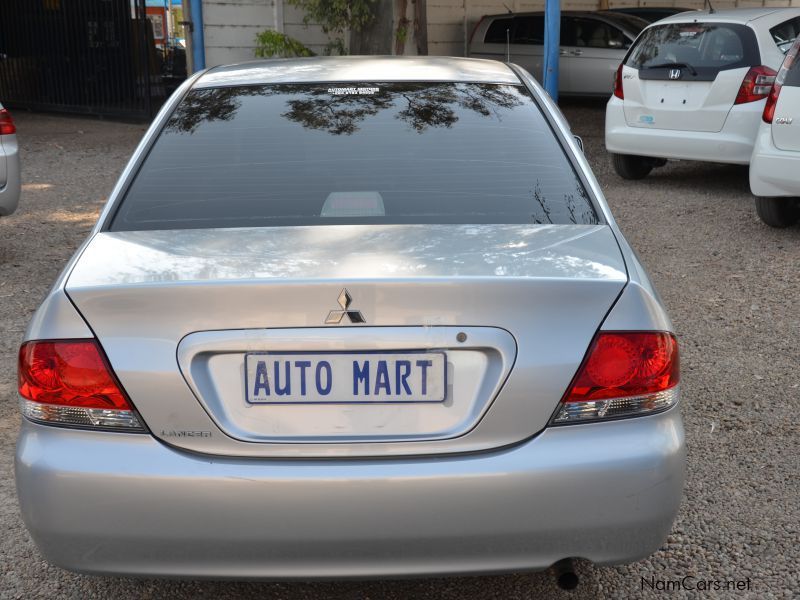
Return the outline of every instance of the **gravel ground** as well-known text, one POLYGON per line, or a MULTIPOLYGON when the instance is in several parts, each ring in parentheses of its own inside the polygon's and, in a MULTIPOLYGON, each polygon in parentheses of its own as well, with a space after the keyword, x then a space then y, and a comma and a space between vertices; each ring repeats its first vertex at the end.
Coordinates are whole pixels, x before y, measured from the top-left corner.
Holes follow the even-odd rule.
MULTIPOLYGON (((586 150, 623 231, 646 264, 674 320, 682 343, 683 393, 689 452, 685 502, 665 547, 646 560, 624 567, 600 568, 580 563, 581 586, 574 593, 559 592, 548 575, 541 573, 487 577, 371 582, 270 584, 116 579, 79 576, 48 565, 40 556, 20 521, 13 479, 13 454, 18 422, 14 378, 16 351, 28 319, 62 266, 90 230, 105 197, 144 130, 143 126, 42 115, 16 114, 22 148, 24 192, 19 212, 0 221, 0 390, 0 524, 6 533, 0 540, 0 598, 245 598, 496 598, 557 597, 580 598, 663 597, 667 592, 642 588, 642 579, 670 580, 692 575, 699 580, 750 579, 750 590, 738 593, 749 597, 798 597, 800 488, 797 414, 800 402, 800 373, 798 369, 800 226, 778 232, 759 223, 748 190, 746 168, 689 163, 671 163, 641 182, 624 182, 612 173, 602 144, 603 105, 590 102, 570 102, 564 108, 575 132, 583 136, 586 150)), ((734 594, 710 591, 697 594, 720 598, 734 594)))

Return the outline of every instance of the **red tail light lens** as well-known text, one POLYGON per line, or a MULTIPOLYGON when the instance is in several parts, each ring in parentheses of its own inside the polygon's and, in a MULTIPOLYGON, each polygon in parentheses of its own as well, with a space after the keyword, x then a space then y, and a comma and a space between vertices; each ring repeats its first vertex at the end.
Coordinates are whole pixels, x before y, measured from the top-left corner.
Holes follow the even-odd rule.
POLYGON ((56 341, 33 341, 24 343, 19 350, 18 385, 23 404, 23 413, 32 420, 106 428, 123 428, 134 429, 141 427, 131 405, 114 376, 96 340, 60 340, 56 341))
POLYGON ((560 406, 552 422, 560 423, 639 415, 661 411, 673 405, 678 399, 677 387, 679 382, 679 358, 677 341, 670 332, 601 332, 594 341, 560 406))
POLYGON ((624 100, 623 80, 622 76, 623 66, 621 63, 616 72, 614 82, 613 95, 618 98, 624 100))
POLYGON ((5 109, 0 109, 0 135, 10 135, 16 133, 16 128, 10 113, 5 109))
POLYGON ((773 87, 767 99, 762 117, 764 122, 770 124, 773 122, 775 110, 782 86, 776 82, 773 87))
POLYGON ((745 76, 735 100, 735 104, 742 104, 757 101, 766 98, 770 93, 777 74, 777 72, 766 66, 752 67, 745 76))
POLYGON ((794 44, 787 54, 781 67, 775 78, 773 86, 768 97, 762 117, 765 123, 773 123, 775 110, 783 84, 785 81, 788 73, 794 64, 800 53, 800 42, 794 44))

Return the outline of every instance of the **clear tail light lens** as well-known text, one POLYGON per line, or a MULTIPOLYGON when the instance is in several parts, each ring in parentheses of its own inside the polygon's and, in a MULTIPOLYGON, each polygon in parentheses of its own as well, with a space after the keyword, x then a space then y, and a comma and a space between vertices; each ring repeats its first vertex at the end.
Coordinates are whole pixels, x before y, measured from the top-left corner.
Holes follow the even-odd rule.
POLYGON ((623 68, 623 64, 620 64, 616 72, 614 80, 613 95, 618 98, 624 100, 623 79, 622 74, 623 68))
POLYGON ((750 69, 746 75, 741 85, 735 100, 735 104, 742 104, 757 101, 766 98, 770 93, 777 74, 777 72, 766 66, 758 66, 750 69))
POLYGON ((665 410, 677 403, 679 396, 679 358, 677 341, 670 332, 600 332, 593 342, 569 389, 552 420, 552 424, 564 424, 651 414, 665 410))
POLYGON ((92 339, 82 340, 33 341, 25 342, 19 350, 18 375, 18 387, 23 415, 31 420, 46 423, 115 430, 144 431, 142 424, 114 375, 98 343, 92 339))
POLYGON ((5 109, 0 109, 0 135, 10 135, 16 133, 16 128, 10 113, 5 109))

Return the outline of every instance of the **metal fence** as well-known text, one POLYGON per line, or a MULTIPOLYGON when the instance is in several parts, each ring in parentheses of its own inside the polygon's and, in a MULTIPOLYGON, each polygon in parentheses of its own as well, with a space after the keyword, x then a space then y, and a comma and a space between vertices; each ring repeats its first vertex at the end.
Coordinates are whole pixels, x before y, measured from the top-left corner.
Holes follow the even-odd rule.
POLYGON ((0 102, 7 105, 24 107, 36 110, 59 111, 146 119, 151 117, 184 74, 165 73, 165 52, 154 44, 152 27, 146 17, 145 0, 0 0, 0 102))

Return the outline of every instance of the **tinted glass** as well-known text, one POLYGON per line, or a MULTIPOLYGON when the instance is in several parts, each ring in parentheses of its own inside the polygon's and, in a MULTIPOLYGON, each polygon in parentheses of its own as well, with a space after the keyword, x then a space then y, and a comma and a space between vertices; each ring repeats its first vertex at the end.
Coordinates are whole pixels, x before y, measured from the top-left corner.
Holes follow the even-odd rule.
POLYGON ((780 24, 769 30, 773 39, 780 50, 785 53, 791 48, 793 42, 797 39, 800 34, 800 17, 796 17, 780 24))
POLYGON ((453 83, 376 83, 372 84, 318 84, 233 87, 192 90, 178 106, 143 163, 112 222, 111 230, 163 229, 295 225, 425 223, 597 223, 599 217, 540 110, 523 86, 453 83))
POLYGON ((544 16, 530 16, 528 17, 517 17, 515 20, 515 27, 512 42, 516 44, 544 45, 544 16))
POLYGON ((513 20, 509 18, 508 18, 494 20, 488 28, 484 39, 484 43, 499 43, 506 44, 507 40, 507 35, 510 36, 513 32, 513 20))
POLYGON ((791 48, 782 66, 781 73, 781 77, 784 79, 782 85, 794 87, 800 87, 800 40, 797 40, 791 48), (785 69, 785 74, 782 73, 785 69))
POLYGON ((761 63, 754 33, 748 27, 736 24, 716 23, 682 23, 656 26, 649 29, 640 37, 626 61, 626 65, 638 69, 649 69, 668 68, 676 63, 689 65, 699 72, 714 74, 722 70, 754 66, 761 63))
POLYGON ((624 29, 636 36, 652 22, 664 17, 655 18, 649 21, 637 15, 611 12, 613 13, 604 13, 604 17, 607 18, 624 29))
POLYGON ((628 40, 620 30, 604 22, 592 19, 577 18, 575 21, 575 36, 576 40, 575 45, 579 47, 610 49, 622 50, 627 44, 628 40))

